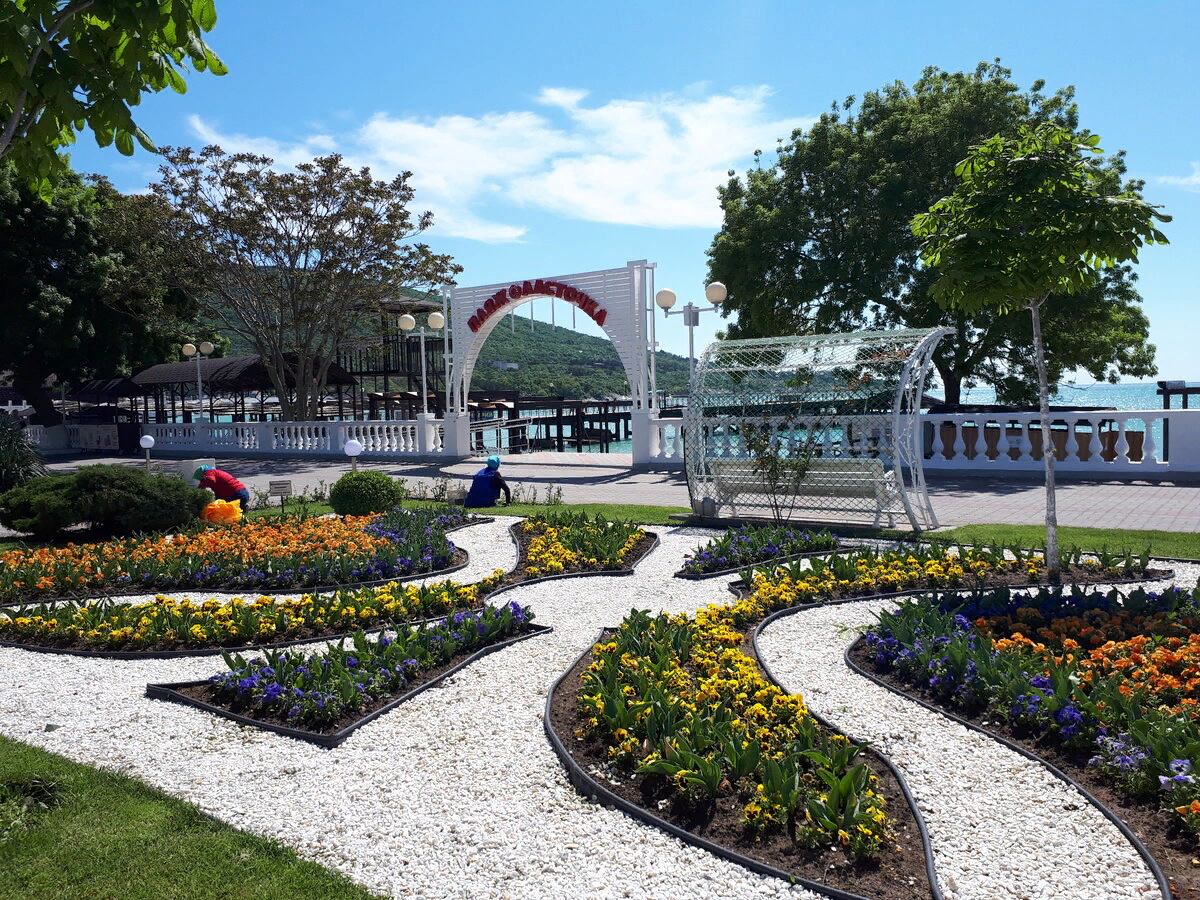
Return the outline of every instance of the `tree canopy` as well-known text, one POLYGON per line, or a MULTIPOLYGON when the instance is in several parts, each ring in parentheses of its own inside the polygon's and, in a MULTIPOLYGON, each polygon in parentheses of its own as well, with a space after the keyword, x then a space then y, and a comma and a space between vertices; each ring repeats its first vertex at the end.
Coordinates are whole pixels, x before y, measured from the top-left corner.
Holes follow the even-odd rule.
POLYGON ((448 255, 435 254, 427 244, 409 241, 432 226, 432 212, 413 215, 408 208, 414 194, 406 171, 387 182, 374 179, 368 169, 350 170, 338 155, 319 157, 288 172, 273 171, 273 159, 251 154, 230 154, 212 145, 199 152, 164 147, 160 181, 151 187, 174 208, 174 251, 202 276, 196 298, 204 314, 230 336, 251 347, 264 360, 286 419, 303 421, 317 417, 330 366, 340 345, 361 331, 369 317, 377 317, 382 302, 411 289, 449 283, 461 269, 448 255))
POLYGON ((959 182, 952 193, 912 219, 913 235, 924 239, 920 258, 939 274, 928 293, 939 305, 971 314, 987 308, 1009 313, 1028 309, 1038 384, 1047 496, 1047 561, 1052 572, 1058 572, 1053 459, 1050 436, 1049 388, 1041 324, 1044 307, 1047 317, 1061 296, 1068 298, 1093 290, 1106 270, 1136 260, 1140 246, 1167 242, 1155 221, 1170 221, 1131 189, 1113 194, 1108 176, 1094 160, 1101 152, 1097 135, 1077 135, 1065 128, 1045 123, 1035 127, 1022 126, 1015 137, 994 136, 976 147, 954 170, 959 182))
POLYGON ((10 0, 0 5, 0 158, 9 157, 24 176, 36 182, 45 194, 49 175, 63 166, 57 150, 74 142, 79 131, 89 127, 101 148, 114 144, 123 155, 132 155, 135 140, 148 150, 156 149, 148 136, 135 124, 130 108, 139 104, 143 93, 160 92, 168 87, 180 94, 188 89, 180 70, 188 60, 195 69, 225 75, 227 68, 202 39, 216 24, 215 0, 10 0))
MULTIPOLYGON (((1000 402, 1033 403, 1036 377, 1028 351, 1029 317, 994 309, 944 310, 928 293, 938 273, 921 264, 919 243, 910 230, 911 219, 954 190, 956 166, 974 146, 998 134, 1015 135, 1020 127, 1048 123, 1077 131, 1078 115, 1072 87, 1045 94, 1042 80, 1023 92, 998 61, 964 74, 928 68, 911 88, 898 81, 855 101, 851 96, 779 146, 775 164, 753 168, 718 189, 725 220, 709 249, 709 275, 728 285, 729 338, 844 331, 865 327, 952 327, 955 332, 940 343, 933 359, 948 402, 959 402, 963 384, 983 383, 995 386, 1000 402)), ((1130 267, 1112 267, 1089 290, 1068 296, 1048 308, 1045 330, 1048 373, 1054 382, 1080 367, 1099 380, 1155 375, 1148 325, 1130 267)), ((1110 194, 1120 194, 1126 165, 1120 152, 1099 165, 1096 182, 1110 194)), ((1142 183, 1130 181, 1123 189, 1138 195, 1142 183)))
POLYGON ((13 371, 13 385, 35 409, 40 422, 53 423, 60 419, 43 384, 52 373, 61 382, 128 374, 169 357, 195 312, 185 293, 174 288, 188 280, 180 265, 165 254, 156 223, 162 216, 153 198, 122 196, 104 181, 89 185, 69 169, 52 178, 50 202, 38 195, 9 162, 0 162, 0 285, 4 285, 4 326, 0 331, 0 369, 13 371))

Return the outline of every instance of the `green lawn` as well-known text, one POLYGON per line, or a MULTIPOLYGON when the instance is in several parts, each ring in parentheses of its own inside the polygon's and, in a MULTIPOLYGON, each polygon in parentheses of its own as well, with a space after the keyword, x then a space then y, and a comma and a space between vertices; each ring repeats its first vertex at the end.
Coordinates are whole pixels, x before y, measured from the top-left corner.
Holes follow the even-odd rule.
POLYGON ((127 777, 74 763, 60 757, 0 736, 0 898, 150 900, 165 898, 279 898, 350 898, 364 900, 373 896, 341 875, 304 860, 276 842, 241 832, 205 816, 196 808, 127 777), (24 796, 45 795, 26 786, 52 785, 58 803, 21 813, 24 796))
MULTIPOLYGON (((1061 550, 1077 547, 1086 550, 1129 551, 1139 555, 1149 547, 1153 555, 1193 559, 1200 559, 1200 534, 1154 530, 1107 529, 1059 526, 1058 541, 1061 550)), ((975 544, 1017 546, 1024 548, 1037 548, 1044 545, 1046 534, 1044 526, 1022 525, 967 525, 932 533, 936 539, 975 544)))

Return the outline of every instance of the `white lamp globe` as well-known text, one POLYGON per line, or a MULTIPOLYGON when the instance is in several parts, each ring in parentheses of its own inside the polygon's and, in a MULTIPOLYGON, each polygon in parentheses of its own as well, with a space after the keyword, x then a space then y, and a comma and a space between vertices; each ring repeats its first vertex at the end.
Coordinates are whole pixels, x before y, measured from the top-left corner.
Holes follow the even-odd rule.
POLYGON ((363 444, 356 439, 352 438, 345 442, 344 447, 344 453, 351 458, 359 456, 363 450, 363 444))
POLYGON ((428 316, 428 325, 431 329, 439 330, 445 325, 445 318, 442 313, 435 311, 428 316))
POLYGON ((191 343, 187 343, 182 346, 182 353, 187 357, 192 357, 196 354, 197 350, 196 346, 191 343))
POLYGON ((401 329, 406 332, 411 331, 416 325, 416 320, 411 314, 403 314, 398 319, 398 324, 401 329))
POLYGON ((148 450, 153 448, 155 444, 155 440, 153 436, 149 435, 144 435, 140 437, 139 442, 141 448, 148 450))
POLYGON ((719 306, 727 297, 728 292, 726 286, 720 282, 712 282, 705 288, 705 293, 707 300, 715 306, 719 306))
POLYGON ((199 346, 199 352, 204 355, 210 355, 214 352, 215 348, 214 344, 208 341, 204 341, 199 346))
POLYGON ((664 288, 656 293, 655 298, 655 302, 658 307, 664 310, 668 310, 675 305, 677 298, 676 294, 673 290, 664 288))

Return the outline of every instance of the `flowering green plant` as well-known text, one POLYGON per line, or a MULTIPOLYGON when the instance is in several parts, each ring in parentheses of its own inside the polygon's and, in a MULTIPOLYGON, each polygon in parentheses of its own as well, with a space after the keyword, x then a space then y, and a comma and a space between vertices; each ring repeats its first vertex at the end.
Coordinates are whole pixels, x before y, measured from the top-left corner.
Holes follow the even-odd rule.
POLYGON ((681 570, 689 574, 701 574, 735 568, 742 568, 792 555, 821 550, 837 550, 837 537, 827 530, 816 532, 783 525, 748 525, 728 531, 695 550, 686 560, 681 570))

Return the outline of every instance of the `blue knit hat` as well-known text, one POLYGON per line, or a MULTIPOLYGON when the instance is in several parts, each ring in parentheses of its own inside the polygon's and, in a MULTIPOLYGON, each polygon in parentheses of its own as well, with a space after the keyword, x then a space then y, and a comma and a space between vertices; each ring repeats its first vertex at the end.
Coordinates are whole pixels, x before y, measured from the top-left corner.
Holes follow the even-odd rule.
POLYGON ((499 455, 490 455, 487 460, 487 467, 490 469, 499 469, 501 462, 499 455))

